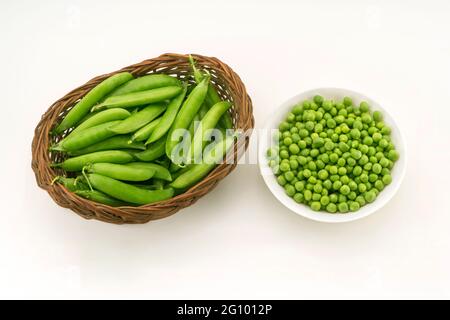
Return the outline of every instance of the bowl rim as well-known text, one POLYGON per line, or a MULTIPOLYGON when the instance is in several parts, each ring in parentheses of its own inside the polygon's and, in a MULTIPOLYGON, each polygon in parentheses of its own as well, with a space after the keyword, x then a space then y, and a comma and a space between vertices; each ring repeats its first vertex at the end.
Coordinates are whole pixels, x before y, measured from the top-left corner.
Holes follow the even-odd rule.
POLYGON ((340 223, 354 221, 369 216, 383 207, 392 199, 400 187, 406 172, 407 162, 407 149, 404 137, 397 123, 386 108, 381 106, 377 101, 362 93, 342 88, 332 87, 322 87, 306 90, 286 100, 268 117, 263 127, 263 133, 260 137, 258 145, 258 160, 260 172, 266 185, 274 196, 286 207, 299 215, 312 220, 320 222, 333 223, 340 223), (307 98, 311 99, 315 94, 319 94, 329 99, 331 98, 349 96, 355 101, 359 101, 364 100, 368 102, 372 111, 377 110, 382 111, 386 123, 391 127, 392 131, 391 135, 396 148, 399 152, 401 156, 395 165, 392 171, 393 182, 384 189, 373 203, 367 204, 356 212, 349 212, 344 214, 338 213, 333 214, 321 211, 319 212, 314 211, 305 205, 296 203, 292 198, 286 195, 283 188, 279 186, 273 173, 267 163, 266 152, 270 144, 271 135, 270 130, 278 127, 278 125, 293 105, 307 98))

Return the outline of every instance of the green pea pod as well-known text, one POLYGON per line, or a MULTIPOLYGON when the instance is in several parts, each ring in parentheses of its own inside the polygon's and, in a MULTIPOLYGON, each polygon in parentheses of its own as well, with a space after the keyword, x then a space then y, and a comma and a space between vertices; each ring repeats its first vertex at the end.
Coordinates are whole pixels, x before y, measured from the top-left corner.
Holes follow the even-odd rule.
POLYGON ((162 74, 152 74, 144 76, 129 81, 119 87, 109 94, 108 97, 117 96, 140 91, 144 91, 162 87, 173 86, 180 86, 180 81, 176 78, 168 75, 162 74))
POLYGON ((153 203, 171 198, 173 196, 174 190, 171 188, 160 190, 148 190, 137 187, 111 178, 96 174, 88 174, 87 178, 94 188, 110 196, 129 203, 140 205, 144 205, 153 203))
POLYGON ((145 126, 161 114, 166 108, 163 104, 155 104, 154 105, 150 105, 117 124, 109 128, 110 131, 116 134, 125 134, 129 133, 134 132, 145 126))
POLYGON ((117 96, 109 97, 104 101, 93 108, 92 111, 99 110, 105 108, 128 108, 132 107, 145 105, 147 104, 161 102, 165 100, 170 99, 177 95, 181 92, 182 88, 178 86, 169 86, 143 91, 135 92, 117 96))
POLYGON ((55 130, 55 134, 59 134, 68 129, 74 126, 87 115, 92 107, 99 101, 109 93, 119 86, 133 78, 133 75, 127 72, 123 72, 114 75, 108 78, 99 84, 86 94, 69 112, 64 118, 63 120, 55 130))
MULTIPOLYGON (((205 114, 205 109, 208 109, 214 105, 222 100, 218 94, 212 83, 210 83, 208 87, 208 91, 205 100, 205 106, 201 112, 205 114)), ((233 125, 231 117, 229 113, 224 113, 220 119, 219 124, 222 128, 227 129, 232 129, 233 125)), ((190 64, 193 71, 195 82, 199 83, 203 80, 204 76, 195 66, 195 62, 192 56, 190 54, 189 58, 190 64)))
POLYGON ((170 102, 168 106, 166 111, 162 117, 161 121, 153 131, 151 135, 146 144, 149 144, 158 140, 168 132, 174 121, 186 95, 187 90, 187 86, 184 85, 182 92, 170 102))
POLYGON ((131 141, 142 141, 147 140, 158 125, 161 121, 162 117, 161 117, 154 120, 134 133, 130 140, 131 141))
POLYGON ((143 161, 149 162, 155 160, 159 158, 165 154, 166 146, 166 136, 165 136, 153 143, 147 147, 147 150, 141 152, 134 155, 138 160, 143 161))
POLYGON ((118 124, 123 121, 113 121, 105 123, 84 130, 72 136, 65 139, 60 143, 56 146, 51 148, 51 150, 58 151, 70 152, 82 149, 116 135, 116 133, 108 129, 118 124))
POLYGON ((50 165, 53 167, 61 168, 66 171, 71 172, 81 171, 86 164, 99 163, 103 163, 101 162, 110 163, 116 163, 121 164, 128 163, 134 160, 134 157, 129 152, 117 150, 110 150, 108 151, 101 151, 83 155, 65 160, 64 162, 50 165))
POLYGON ((70 191, 74 192, 78 190, 87 190, 88 186, 74 178, 69 178, 61 176, 57 176, 52 182, 52 186, 55 182, 57 182, 61 184, 70 191))
POLYGON ((118 135, 89 146, 85 148, 73 151, 67 153, 71 156, 76 156, 95 152, 109 150, 127 149, 142 150, 140 151, 146 150, 144 143, 135 141, 130 143, 131 135, 118 135))
POLYGON ((111 197, 99 191, 95 190, 78 190, 74 193, 86 199, 99 203, 114 207, 126 206, 130 205, 128 204, 127 203, 111 197))
POLYGON ((174 121, 171 127, 167 136, 166 149, 166 155, 171 159, 172 151, 176 146, 180 142, 173 138, 173 137, 176 130, 187 130, 192 121, 203 103, 207 93, 209 80, 209 76, 207 75, 201 83, 196 86, 188 97, 183 104, 174 121))
POLYGON ((120 164, 106 163, 96 163, 94 164, 89 164, 83 168, 83 172, 94 173, 98 174, 119 180, 134 181, 144 181, 148 180, 154 176, 156 170, 150 167, 136 166, 129 166, 120 164))
POLYGON ((119 108, 113 108, 115 109, 110 109, 99 112, 95 114, 91 117, 76 127, 66 138, 74 135, 74 134, 86 129, 108 122, 118 120, 122 120, 127 118, 132 114, 128 110, 119 108))
POLYGON ((233 136, 229 136, 224 139, 214 144, 212 148, 206 152, 202 163, 196 164, 191 165, 189 169, 185 172, 177 177, 170 185, 176 189, 185 189, 193 185, 202 179, 206 176, 216 167, 217 163, 221 161, 227 152, 233 145, 235 137, 233 136))
POLYGON ((140 162, 133 162, 125 165, 126 166, 136 168, 142 168, 150 170, 154 170, 154 173, 153 178, 159 179, 167 181, 172 181, 172 179, 171 174, 168 169, 160 165, 154 163, 140 162))
POLYGON ((204 117, 201 121, 199 126, 194 135, 192 141, 190 148, 189 154, 193 159, 197 158, 196 156, 201 153, 208 140, 207 133, 214 129, 222 116, 231 106, 231 102, 221 101, 212 106, 204 117))

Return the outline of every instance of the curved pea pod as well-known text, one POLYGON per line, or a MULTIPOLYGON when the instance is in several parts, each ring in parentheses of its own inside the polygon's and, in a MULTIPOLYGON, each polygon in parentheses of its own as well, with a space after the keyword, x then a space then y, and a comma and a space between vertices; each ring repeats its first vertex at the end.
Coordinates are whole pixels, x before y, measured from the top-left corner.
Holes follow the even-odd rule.
POLYGON ((102 151, 111 150, 126 149, 141 150, 139 151, 147 150, 143 142, 138 142, 134 141, 130 143, 131 135, 117 135, 82 149, 76 150, 68 153, 69 155, 74 156, 82 155, 95 152, 102 151))
POLYGON ((109 128, 110 131, 116 134, 125 134, 137 131, 138 130, 143 127, 149 123, 162 113, 166 108, 163 104, 155 104, 154 105, 150 105, 146 107, 140 111, 131 115, 131 116, 117 124, 109 128))
POLYGON ((116 135, 116 133, 109 130, 109 128, 116 125, 122 121, 112 121, 106 123, 95 126, 84 130, 63 140, 57 145, 51 148, 51 150, 56 151, 70 152, 82 149, 116 135))
POLYGON ((158 125, 163 117, 161 117, 154 120, 134 133, 130 140, 131 141, 142 141, 147 140, 158 125))
POLYGON ((147 147, 147 150, 137 153, 134 155, 138 160, 143 161, 149 162, 155 160, 159 158, 165 154, 166 146, 166 138, 165 136, 153 143, 147 147))
POLYGON ((127 108, 160 102, 172 98, 181 92, 182 88, 178 86, 168 86, 149 90, 136 92, 110 97, 106 99, 101 103, 95 106, 92 110, 93 111, 99 110, 105 108, 127 108))
POLYGON ((94 173, 98 174, 119 180, 134 181, 136 182, 148 180, 153 177, 156 171, 155 169, 150 167, 136 166, 129 166, 120 164, 106 163, 96 163, 94 164, 90 164, 84 167, 83 171, 90 173, 94 173))
POLYGON ((166 153, 169 158, 171 158, 172 150, 176 147, 179 142, 174 137, 174 133, 178 130, 187 130, 192 121, 203 103, 207 93, 209 80, 209 76, 206 76, 203 81, 194 88, 188 97, 183 104, 174 121, 169 131, 167 136, 166 147, 166 153))
POLYGON ((178 189, 185 189, 193 185, 208 175, 223 158, 227 152, 233 145, 235 137, 233 136, 229 136, 224 139, 214 144, 208 152, 206 152, 203 158, 203 162, 199 164, 194 164, 190 165, 188 170, 180 175, 170 184, 173 188, 178 189))
POLYGON ((204 147, 209 139, 207 135, 212 131, 210 130, 215 128, 223 114, 231 107, 231 102, 221 101, 212 106, 203 118, 193 137, 191 146, 190 147, 189 155, 195 160, 199 154, 200 155, 204 147))
POLYGON ((57 128, 55 129, 55 133, 59 134, 68 129, 74 126, 87 115, 92 107, 104 97, 109 93, 119 86, 133 78, 133 75, 127 72, 123 72, 114 75, 108 78, 99 84, 86 94, 69 112, 64 118, 57 128))
POLYGON ((138 205, 144 205, 168 199, 172 197, 174 193, 174 189, 170 188, 159 190, 147 190, 111 178, 96 174, 88 174, 87 178, 94 188, 108 195, 117 199, 138 205))
POLYGON ((164 74, 151 74, 149 75, 143 76, 129 81, 119 87, 109 94, 108 97, 117 96, 140 91, 144 91, 162 87, 173 86, 180 86, 180 82, 177 78, 164 74))
POLYGON ((149 170, 154 170, 154 174, 152 178, 160 179, 163 180, 168 181, 172 181, 171 173, 170 173, 168 169, 160 165, 154 163, 140 162, 132 162, 125 165, 126 166, 136 168, 141 168, 149 170))
POLYGON ((117 150, 111 150, 107 151, 101 151, 83 155, 65 160, 64 162, 50 165, 53 167, 61 168, 66 171, 70 172, 81 171, 83 167, 89 164, 106 162, 107 163, 116 163, 121 164, 128 163, 134 160, 134 157, 129 152, 117 150))
POLYGON ((124 206, 128 206, 130 204, 127 204, 127 203, 111 197, 99 191, 95 190, 78 190, 74 193, 86 199, 99 203, 114 207, 124 206))
MULTIPOLYGON (((214 105, 222 100, 218 94, 212 83, 210 83, 208 87, 208 91, 205 100, 205 105, 206 109, 202 107, 202 113, 205 113, 205 109, 207 110, 214 105)), ((228 112, 224 113, 219 121, 220 126, 225 129, 231 129, 233 126, 232 120, 230 115, 228 112)), ((195 82, 199 83, 203 80, 204 76, 195 66, 195 62, 192 56, 190 54, 189 58, 190 64, 193 71, 195 82)))
POLYGON ((99 112, 94 115, 83 122, 72 131, 65 139, 66 139, 83 130, 105 123, 112 121, 118 120, 122 120, 127 118, 132 114, 128 110, 120 108, 114 108, 99 112))
POLYGON ((162 117, 159 123, 153 131, 145 144, 149 144, 156 141, 166 134, 169 130, 172 125, 183 102, 187 92, 187 87, 185 84, 181 93, 170 102, 168 106, 166 111, 162 117))
POLYGON ((74 192, 78 190, 87 190, 88 186, 82 182, 78 181, 78 179, 73 178, 69 178, 61 176, 57 176, 52 182, 52 186, 56 182, 61 184, 70 191, 74 192))

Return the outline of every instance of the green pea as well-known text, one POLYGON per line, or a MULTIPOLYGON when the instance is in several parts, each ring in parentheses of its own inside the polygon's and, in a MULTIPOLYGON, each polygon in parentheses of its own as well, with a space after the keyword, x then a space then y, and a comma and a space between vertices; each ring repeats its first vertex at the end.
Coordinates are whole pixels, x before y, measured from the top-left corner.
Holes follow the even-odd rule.
POLYGON ((359 166, 355 166, 353 169, 352 174, 353 172, 353 175, 357 177, 361 175, 362 171, 362 168, 359 166))
POLYGON ((319 171, 318 175, 321 180, 326 180, 328 177, 328 172, 325 170, 323 169, 319 171))
POLYGON ((343 102, 344 106, 350 106, 354 103, 353 102, 351 98, 346 96, 345 98, 344 96, 343 102))
POLYGON ((375 181, 374 185, 377 190, 382 191, 384 188, 384 182, 383 184, 382 180, 378 180, 376 181, 375 181))
POLYGON ((349 177, 346 175, 344 175, 340 177, 340 180, 342 183, 344 185, 348 184, 350 181, 349 177))
POLYGON ((354 201, 353 200, 350 204, 350 211, 355 212, 359 210, 360 208, 360 204, 358 202, 354 201))
POLYGON ((338 170, 338 174, 342 176, 343 175, 345 175, 347 173, 347 169, 344 167, 339 167, 338 170))
POLYGON ((292 113, 295 115, 299 115, 301 114, 303 110, 302 105, 298 104, 299 105, 295 105, 292 110, 292 113))
POLYGON ((364 198, 366 201, 366 202, 370 203, 374 201, 376 197, 376 195, 373 191, 369 191, 364 194, 364 198))
POLYGON ((339 189, 343 186, 342 185, 341 181, 337 180, 339 181, 335 181, 333 184, 333 189, 336 190, 341 190, 339 189))
POLYGON ((304 198, 306 201, 310 201, 312 198, 312 192, 309 190, 305 190, 303 194, 304 196, 304 198))
POLYGON ((387 157, 392 161, 396 162, 399 158, 399 153, 395 150, 390 150, 388 153, 387 157))
POLYGON ((369 108, 370 109, 369 105, 366 101, 362 101, 360 104, 360 111, 364 113, 369 112, 369 108))
POLYGON ((301 193, 295 193, 294 197, 293 197, 296 202, 298 203, 302 203, 304 200, 304 195, 301 193))
POLYGON ((369 182, 374 183, 376 180, 377 182, 378 176, 375 174, 370 174, 369 177, 369 182))
POLYGON ((287 181, 291 182, 294 179, 295 175, 292 171, 288 171, 284 173, 284 175, 287 181))
POLYGON ((372 168, 372 171, 376 174, 380 174, 382 170, 382 166, 378 163, 375 163, 372 168))
POLYGON ((289 163, 283 162, 280 165, 280 169, 282 172, 286 172, 290 170, 290 166, 289 163))
POLYGON ((330 213, 334 213, 337 212, 337 207, 334 203, 330 203, 326 206, 326 210, 330 213))
POLYGON ((360 183, 359 185, 358 183, 358 190, 360 193, 364 193, 367 189, 366 185, 364 183, 360 183))
POLYGON ((367 174, 366 173, 362 173, 360 176, 361 182, 366 183, 369 181, 369 178, 367 174))
POLYGON ((328 179, 324 181, 323 184, 324 188, 328 190, 330 190, 332 187, 332 181, 328 179))
POLYGON ((321 206, 320 202, 316 201, 313 201, 310 206, 312 210, 316 211, 320 211, 321 207, 321 206))
POLYGON ((384 135, 390 135, 391 133, 391 128, 387 126, 385 126, 381 129, 381 133, 384 135))
POLYGON ((382 182, 385 184, 383 185, 388 185, 392 182, 392 178, 391 175, 387 174, 382 177, 382 182))
POLYGON ((280 158, 284 159, 288 159, 289 157, 289 152, 286 150, 281 150, 279 154, 280 154, 280 158))
POLYGON ((383 116, 381 112, 379 111, 374 111, 373 113, 373 117, 375 121, 380 122, 383 120, 383 116))
POLYGON ((296 191, 294 187, 290 184, 286 184, 285 187, 285 191, 287 195, 291 197, 295 195, 296 191))
POLYGON ((350 193, 350 189, 348 185, 343 185, 339 190, 341 194, 346 195, 348 195, 350 193))
POLYGON ((348 204, 346 202, 342 202, 338 204, 338 209, 340 213, 345 213, 349 211, 348 204))

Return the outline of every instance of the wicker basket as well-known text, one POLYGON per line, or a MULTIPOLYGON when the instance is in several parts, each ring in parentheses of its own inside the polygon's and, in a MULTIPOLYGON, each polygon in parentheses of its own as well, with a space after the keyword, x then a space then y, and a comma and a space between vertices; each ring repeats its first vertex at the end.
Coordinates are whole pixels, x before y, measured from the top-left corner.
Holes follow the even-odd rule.
MULTIPOLYGON (((96 85, 111 75, 123 71, 127 71, 137 76, 155 72, 173 75, 181 79, 191 79, 191 72, 187 55, 173 54, 164 54, 156 58, 143 61, 114 72, 96 77, 80 87, 72 91, 54 103, 43 116, 35 130, 35 134, 32 144, 32 168, 35 174, 38 185, 47 191, 56 203, 61 206, 70 209, 86 219, 95 219, 115 224, 132 223, 145 223, 149 221, 167 217, 186 207, 190 206, 210 191, 235 168, 237 161, 246 149, 248 145, 248 136, 238 139, 234 147, 227 155, 228 161, 215 168, 207 177, 184 193, 169 200, 149 205, 137 207, 123 207, 115 208, 93 202, 80 197, 69 191, 60 184, 51 184, 52 179, 57 175, 65 174, 60 169, 50 168, 49 164, 56 161, 61 161, 61 155, 48 151, 51 144, 62 137, 52 137, 49 133, 75 103, 96 85)), ((234 102, 231 112, 235 128, 247 131, 253 128, 254 122, 252 111, 252 103, 240 78, 231 68, 216 58, 194 55, 199 67, 207 69, 211 74, 211 79, 223 99, 234 102)))

